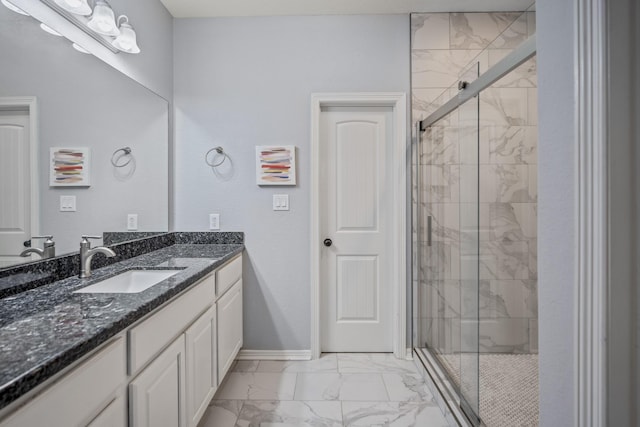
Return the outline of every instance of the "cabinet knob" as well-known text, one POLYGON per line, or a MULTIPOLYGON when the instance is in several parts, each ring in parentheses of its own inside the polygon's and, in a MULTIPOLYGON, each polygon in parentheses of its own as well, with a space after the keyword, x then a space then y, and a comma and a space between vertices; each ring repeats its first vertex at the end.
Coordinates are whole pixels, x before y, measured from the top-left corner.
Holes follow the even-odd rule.
POLYGON ((328 238, 325 238, 323 242, 326 247, 330 247, 332 244, 332 240, 328 238))

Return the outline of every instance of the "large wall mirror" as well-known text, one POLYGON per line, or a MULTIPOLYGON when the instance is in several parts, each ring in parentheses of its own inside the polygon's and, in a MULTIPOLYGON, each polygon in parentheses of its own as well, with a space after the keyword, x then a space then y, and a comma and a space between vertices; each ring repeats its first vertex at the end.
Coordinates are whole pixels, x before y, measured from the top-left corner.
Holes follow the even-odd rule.
MULTIPOLYGON (((137 231, 168 232, 168 105, 167 101, 95 57, 72 49, 68 40, 45 33, 34 19, 15 13, 0 5, 0 57, 2 61, 0 82, 0 267, 38 259, 37 255, 25 258, 18 255, 26 248, 22 243, 35 235, 54 235, 57 255, 78 251, 81 234, 100 235, 105 231, 127 231, 129 214, 137 214, 137 231), (88 186, 51 186, 50 179, 52 163, 51 147, 88 150, 88 186), (124 147, 131 148, 131 157, 122 157, 122 151, 115 155, 116 165, 131 160, 125 167, 117 167, 112 164, 113 153, 124 147), (30 110, 23 105, 24 100, 35 100, 35 110, 30 110), (75 199, 75 211, 68 211, 70 202, 64 195, 75 199)), ((67 164, 63 155, 58 157, 58 166, 67 164)), ((42 241, 33 240, 33 247, 42 247, 42 241)))

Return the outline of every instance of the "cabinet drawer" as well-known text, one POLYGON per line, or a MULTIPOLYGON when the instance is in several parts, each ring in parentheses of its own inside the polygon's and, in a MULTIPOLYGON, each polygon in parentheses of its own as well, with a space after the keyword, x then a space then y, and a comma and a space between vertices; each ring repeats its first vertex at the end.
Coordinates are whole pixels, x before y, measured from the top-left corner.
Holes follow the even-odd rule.
POLYGON ((161 310, 130 330, 128 334, 129 338, 129 374, 134 374, 157 354, 176 337, 184 331, 191 322, 209 307, 214 299, 215 285, 215 274, 210 274, 183 295, 179 297, 161 310))
POLYGON ((4 427, 13 426, 72 426, 85 425, 106 407, 112 401, 117 389, 123 385, 126 378, 125 365, 125 350, 124 339, 119 338, 91 357, 18 411, 0 424, 4 427))
POLYGON ((216 272, 216 295, 220 296, 241 278, 242 274, 242 254, 227 264, 216 272))

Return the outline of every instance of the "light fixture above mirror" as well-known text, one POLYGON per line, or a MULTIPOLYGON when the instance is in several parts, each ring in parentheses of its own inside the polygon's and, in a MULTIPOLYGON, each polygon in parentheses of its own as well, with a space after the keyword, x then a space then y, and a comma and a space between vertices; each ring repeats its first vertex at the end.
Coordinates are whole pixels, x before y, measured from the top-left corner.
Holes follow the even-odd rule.
POLYGON ((69 12, 79 15, 87 16, 91 14, 92 10, 89 5, 87 0, 55 0, 55 3, 61 7, 69 12))
MULTIPOLYGON (((45 4, 114 53, 121 52, 136 54, 141 51, 137 43, 137 36, 126 15, 120 15, 116 21, 116 15, 107 1, 102 0, 58 0, 40 0, 45 4)), ((0 0, 4 3, 11 4, 9 0, 0 0)))
POLYGON ((112 45, 121 51, 128 53, 133 53, 135 54, 141 52, 137 44, 137 39, 136 34, 132 27, 128 22, 128 17, 124 15, 118 16, 118 21, 120 33, 112 43, 112 45), (121 19, 124 19, 124 22, 120 23, 121 19))

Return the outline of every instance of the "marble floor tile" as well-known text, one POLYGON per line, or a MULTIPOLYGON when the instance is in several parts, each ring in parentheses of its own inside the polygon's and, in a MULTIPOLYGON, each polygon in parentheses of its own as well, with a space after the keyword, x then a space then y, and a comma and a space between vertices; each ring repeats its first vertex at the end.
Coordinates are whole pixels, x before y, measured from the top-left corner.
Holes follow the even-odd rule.
POLYGON ((234 427, 235 425, 244 402, 240 400, 213 400, 209 405, 203 416, 201 421, 198 425, 198 427, 234 427))
POLYGON ((326 373, 299 373, 297 379, 294 400, 312 401, 337 400, 364 401, 388 401, 389 399, 381 374, 348 374, 326 373))
POLYGON ((344 426, 363 427, 379 426, 392 427, 445 427, 449 425, 437 405, 430 402, 342 402, 343 416, 344 426))
POLYGON ((259 360, 240 360, 238 361, 237 361, 232 369, 232 372, 255 372, 259 364, 259 360))
POLYGON ((291 401, 263 401, 259 402, 245 402, 236 424, 237 427, 304 427, 308 426, 319 427, 338 427, 342 426, 342 419, 341 406, 340 402, 313 402, 291 401))
POLYGON ((434 397, 427 387, 423 378, 419 373, 409 374, 383 373, 382 375, 390 400, 404 402, 408 401, 419 402, 429 402, 434 401, 434 397))
POLYGON ((328 353, 323 355, 318 359, 303 361, 260 361, 256 372, 316 372, 337 373, 337 357, 335 353, 328 353))
POLYGON ((391 353, 340 353, 337 355, 338 361, 338 371, 341 373, 417 373, 414 361, 398 359, 391 353))
POLYGON ((292 400, 294 395, 294 391, 296 380, 296 373, 256 373, 230 372, 223 385, 221 390, 216 393, 215 399, 234 400, 292 400))

